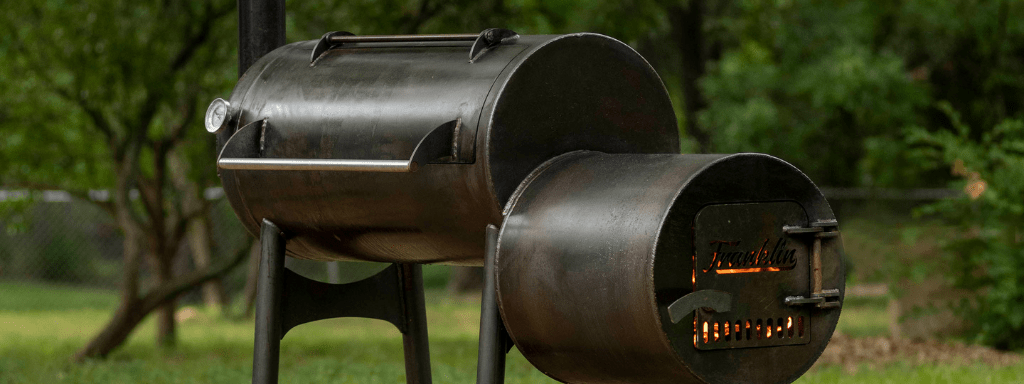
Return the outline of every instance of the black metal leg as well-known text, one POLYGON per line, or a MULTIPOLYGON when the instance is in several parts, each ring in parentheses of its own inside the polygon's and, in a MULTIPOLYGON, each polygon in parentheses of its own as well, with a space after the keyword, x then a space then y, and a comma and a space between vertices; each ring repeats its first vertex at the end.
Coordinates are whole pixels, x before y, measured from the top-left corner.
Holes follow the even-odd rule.
POLYGON ((392 323, 402 332, 408 384, 431 384, 430 361, 422 275, 422 266, 415 264, 395 264, 374 276, 357 282, 345 284, 327 284, 308 279, 285 268, 285 239, 279 228, 267 219, 261 225, 261 254, 258 281, 252 383, 257 384, 277 384, 279 376, 280 341, 288 330, 298 325, 322 319, 340 317, 357 317, 381 319, 392 323))
POLYGON ((495 261, 498 232, 498 228, 489 224, 486 230, 486 248, 481 310, 477 380, 477 384, 499 384, 504 382, 505 360, 507 348, 505 331, 500 316, 496 301, 495 261))
POLYGON ((282 299, 285 251, 285 241, 278 227, 268 220, 263 220, 261 227, 261 257, 259 271, 257 291, 256 316, 252 384, 276 384, 278 380, 278 373, 280 349, 280 343, 282 335, 282 320, 280 308, 282 299))
POLYGON ((406 380, 408 384, 431 384, 430 360, 424 297, 422 271, 421 265, 415 264, 400 264, 400 271, 401 284, 403 292, 402 299, 405 316, 405 331, 403 335, 403 339, 406 373, 406 380))

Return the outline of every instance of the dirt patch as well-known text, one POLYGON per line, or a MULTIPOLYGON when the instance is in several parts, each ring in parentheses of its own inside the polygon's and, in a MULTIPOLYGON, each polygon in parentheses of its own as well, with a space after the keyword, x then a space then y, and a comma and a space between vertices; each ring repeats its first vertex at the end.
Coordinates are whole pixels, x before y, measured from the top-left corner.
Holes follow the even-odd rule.
POLYGON ((1016 364, 1021 361, 1021 355, 1014 353, 998 351, 990 348, 960 343, 933 341, 917 341, 879 337, 854 338, 836 333, 815 366, 828 365, 840 365, 848 372, 855 372, 862 366, 877 368, 899 363, 914 365, 955 365, 960 366, 982 364, 994 367, 1002 367, 1016 364))

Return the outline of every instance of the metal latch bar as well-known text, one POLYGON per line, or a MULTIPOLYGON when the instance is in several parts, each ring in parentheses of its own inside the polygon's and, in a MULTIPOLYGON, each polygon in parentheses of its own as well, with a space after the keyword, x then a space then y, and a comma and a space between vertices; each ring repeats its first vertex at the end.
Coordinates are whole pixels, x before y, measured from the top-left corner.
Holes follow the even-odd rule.
POLYGON ((840 295, 839 289, 827 289, 817 293, 812 293, 811 297, 795 296, 790 296, 785 298, 785 304, 793 306, 802 305, 814 305, 820 308, 831 308, 840 306, 838 299, 840 295))

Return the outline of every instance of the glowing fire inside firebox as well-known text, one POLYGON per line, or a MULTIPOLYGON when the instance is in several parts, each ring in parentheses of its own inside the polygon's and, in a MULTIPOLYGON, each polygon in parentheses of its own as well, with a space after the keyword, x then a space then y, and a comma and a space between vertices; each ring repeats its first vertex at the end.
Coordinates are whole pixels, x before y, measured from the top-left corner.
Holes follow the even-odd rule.
POLYGON ((766 272, 770 272, 783 271, 784 269, 776 267, 761 267, 759 268, 753 268, 733 269, 717 270, 716 273, 721 274, 728 274, 747 273, 766 272))
POLYGON ((788 248, 788 240, 780 238, 771 246, 771 239, 765 238, 759 247, 753 250, 745 249, 743 244, 739 241, 724 241, 718 240, 710 242, 713 249, 710 263, 701 270, 705 273, 730 274, 785 271, 795 268, 797 261, 796 250, 788 248))

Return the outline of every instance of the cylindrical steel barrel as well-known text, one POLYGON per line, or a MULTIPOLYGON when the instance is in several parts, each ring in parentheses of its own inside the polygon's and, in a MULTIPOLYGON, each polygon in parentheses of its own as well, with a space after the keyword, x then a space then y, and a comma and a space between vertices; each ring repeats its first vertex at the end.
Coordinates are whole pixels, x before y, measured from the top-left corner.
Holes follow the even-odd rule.
POLYGON ((485 225, 501 222, 501 210, 520 181, 535 167, 553 157, 575 150, 593 150, 611 153, 677 153, 678 145, 677 123, 665 88, 651 66, 628 45, 596 33, 554 36, 521 36, 488 46, 469 60, 471 42, 465 39, 418 41, 340 38, 295 43, 280 48, 260 59, 240 80, 228 102, 210 108, 214 131, 222 120, 233 136, 223 145, 220 174, 228 200, 249 231, 257 234, 260 221, 270 219, 289 235, 288 255, 308 259, 467 264, 482 265, 485 225))
POLYGON ((546 162, 523 181, 509 203, 499 239, 496 266, 498 300, 504 322, 518 349, 534 366, 554 378, 568 383, 788 383, 807 370, 822 352, 836 326, 845 282, 841 249, 833 214, 821 193, 801 171, 774 157, 759 154, 701 155, 609 154, 580 150, 546 162))

